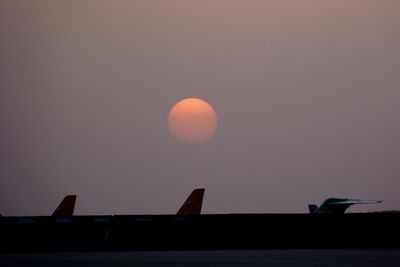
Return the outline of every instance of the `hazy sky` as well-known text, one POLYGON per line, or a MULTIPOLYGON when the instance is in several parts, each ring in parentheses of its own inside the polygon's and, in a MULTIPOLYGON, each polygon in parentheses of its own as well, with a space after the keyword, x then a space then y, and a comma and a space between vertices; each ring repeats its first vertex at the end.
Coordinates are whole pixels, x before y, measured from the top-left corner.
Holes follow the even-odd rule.
POLYGON ((319 203, 330 196, 385 200, 383 204, 351 208, 351 211, 400 209, 400 1, 371 1, 321 1, 248 1, 219 0, 199 1, 32 1, 1 0, 0 5, 0 213, 6 215, 49 215, 65 194, 78 194, 76 214, 114 214, 175 213, 193 188, 206 187, 203 213, 276 212, 306 212, 308 202, 319 203), (219 123, 215 136, 207 142, 199 145, 189 145, 177 142, 168 132, 167 117, 170 108, 178 101, 188 97, 199 97, 210 103, 218 114, 219 123))

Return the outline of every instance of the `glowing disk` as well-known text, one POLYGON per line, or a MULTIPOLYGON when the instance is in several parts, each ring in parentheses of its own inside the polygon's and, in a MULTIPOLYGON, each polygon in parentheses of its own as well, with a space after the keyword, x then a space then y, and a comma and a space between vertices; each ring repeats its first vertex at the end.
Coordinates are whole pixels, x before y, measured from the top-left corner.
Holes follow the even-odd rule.
POLYGON ((177 140, 191 144, 199 144, 209 139, 214 133, 216 129, 218 119, 215 111, 211 105, 201 99, 195 98, 188 98, 182 100, 173 106, 168 117, 168 126, 171 133, 177 140))

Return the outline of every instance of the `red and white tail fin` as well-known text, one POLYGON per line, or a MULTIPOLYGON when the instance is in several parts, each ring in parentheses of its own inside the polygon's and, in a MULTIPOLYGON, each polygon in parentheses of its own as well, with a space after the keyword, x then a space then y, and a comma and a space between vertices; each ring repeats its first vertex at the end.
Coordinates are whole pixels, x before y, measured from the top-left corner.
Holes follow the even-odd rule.
POLYGON ((200 215, 203 199, 205 189, 196 189, 192 191, 192 192, 177 213, 177 215, 200 215))
POLYGON ((73 216, 74 208, 75 207, 76 195, 68 195, 64 197, 64 198, 57 208, 53 213, 52 216, 73 216))

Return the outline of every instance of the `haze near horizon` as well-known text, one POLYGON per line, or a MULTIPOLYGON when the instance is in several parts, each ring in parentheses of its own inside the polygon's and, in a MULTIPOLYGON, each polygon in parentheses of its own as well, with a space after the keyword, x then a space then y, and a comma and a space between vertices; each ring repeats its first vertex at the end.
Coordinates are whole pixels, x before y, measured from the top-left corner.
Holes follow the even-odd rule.
POLYGON ((76 214, 174 214, 194 187, 206 188, 202 213, 307 212, 307 203, 319 204, 328 197, 342 197, 385 200, 382 204, 353 207, 348 211, 391 210, 400 208, 400 119, 400 37, 398 28, 400 5, 398 1, 154 1, 0 1, 0 215, 50 215, 64 195, 77 193, 76 214), (180 100, 191 97, 206 100, 218 113, 218 127, 211 139, 197 146, 177 142, 168 131, 168 111, 180 100))

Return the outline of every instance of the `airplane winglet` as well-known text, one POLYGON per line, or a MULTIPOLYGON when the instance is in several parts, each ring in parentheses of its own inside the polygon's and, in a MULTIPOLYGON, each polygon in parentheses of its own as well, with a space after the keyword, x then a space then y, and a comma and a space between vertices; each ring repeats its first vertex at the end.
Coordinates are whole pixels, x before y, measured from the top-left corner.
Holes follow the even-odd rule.
POLYGON ((318 206, 315 204, 308 204, 309 212, 309 213, 313 214, 317 212, 318 210, 318 206))

